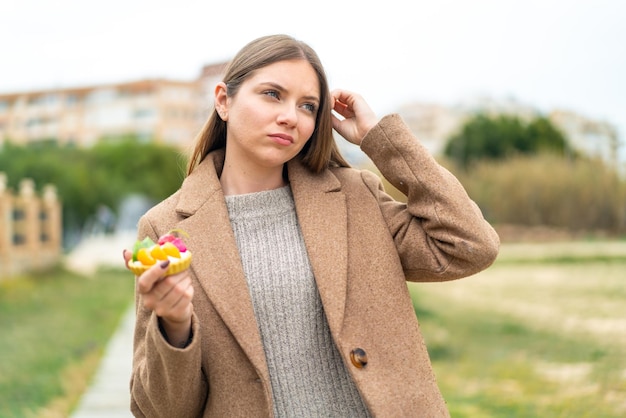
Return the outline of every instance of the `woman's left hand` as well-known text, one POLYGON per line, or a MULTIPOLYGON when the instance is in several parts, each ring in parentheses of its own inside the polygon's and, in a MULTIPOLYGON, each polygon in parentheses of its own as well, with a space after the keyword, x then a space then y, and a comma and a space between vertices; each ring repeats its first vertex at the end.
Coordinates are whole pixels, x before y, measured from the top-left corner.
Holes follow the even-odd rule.
POLYGON ((332 108, 335 112, 343 117, 343 120, 332 114, 332 119, 333 127, 340 135, 353 144, 360 145, 362 140, 369 131, 372 128, 380 121, 367 103, 360 95, 344 90, 337 89, 331 92, 331 96, 333 100, 333 104, 332 108))

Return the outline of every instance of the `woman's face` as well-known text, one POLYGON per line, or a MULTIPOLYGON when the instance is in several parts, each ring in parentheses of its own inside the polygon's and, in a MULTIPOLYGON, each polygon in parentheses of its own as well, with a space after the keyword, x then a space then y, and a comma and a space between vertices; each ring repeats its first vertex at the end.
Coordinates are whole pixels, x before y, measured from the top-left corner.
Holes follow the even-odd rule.
POLYGON ((222 114, 222 118, 227 121, 227 154, 233 157, 232 162, 252 164, 259 168, 273 168, 280 167, 299 153, 311 136, 315 128, 316 117, 320 101, 320 92, 317 74, 306 60, 290 60, 277 62, 257 70, 247 79, 242 84, 234 97, 225 97, 225 90, 220 97, 219 86, 216 95, 216 106, 222 114))

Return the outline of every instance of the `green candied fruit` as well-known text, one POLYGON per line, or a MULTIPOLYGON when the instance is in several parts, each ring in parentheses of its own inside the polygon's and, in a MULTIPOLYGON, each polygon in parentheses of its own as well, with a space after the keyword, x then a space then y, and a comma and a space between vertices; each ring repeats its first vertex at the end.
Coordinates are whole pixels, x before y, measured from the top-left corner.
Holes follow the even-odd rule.
POLYGON ((136 241, 133 248, 133 252, 132 261, 138 261, 137 256, 139 249, 144 248, 149 248, 155 245, 154 241, 151 238, 147 237, 140 241, 136 241))

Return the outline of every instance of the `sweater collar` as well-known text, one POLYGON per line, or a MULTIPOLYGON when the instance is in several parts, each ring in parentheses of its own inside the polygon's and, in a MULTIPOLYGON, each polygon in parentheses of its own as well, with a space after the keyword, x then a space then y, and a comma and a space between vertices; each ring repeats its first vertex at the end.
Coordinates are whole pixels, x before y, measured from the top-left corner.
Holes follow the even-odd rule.
MULTIPOLYGON (((186 217, 195 214, 200 207, 208 200, 214 198, 216 194, 223 199, 219 176, 223 168, 225 154, 224 149, 219 149, 208 154, 190 175, 186 177, 180 189, 181 195, 176 208, 177 212, 186 217)), ((297 157, 287 163, 287 170, 290 183, 295 195, 298 190, 314 190, 322 193, 339 191, 342 185, 329 169, 317 174, 312 173, 297 157)))

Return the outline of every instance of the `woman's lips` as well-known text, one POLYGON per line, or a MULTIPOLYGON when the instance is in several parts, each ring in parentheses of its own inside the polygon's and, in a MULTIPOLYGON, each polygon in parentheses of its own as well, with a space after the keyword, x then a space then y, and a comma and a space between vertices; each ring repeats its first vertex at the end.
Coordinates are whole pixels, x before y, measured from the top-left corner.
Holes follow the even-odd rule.
POLYGON ((285 134, 278 133, 274 134, 270 134, 269 137, 275 142, 281 145, 291 145, 293 142, 293 138, 292 136, 285 134))

